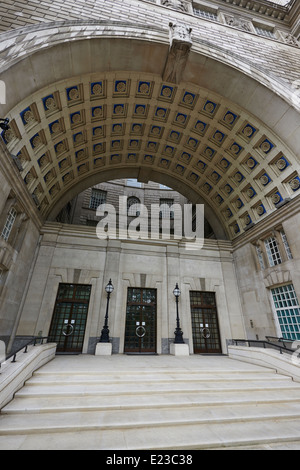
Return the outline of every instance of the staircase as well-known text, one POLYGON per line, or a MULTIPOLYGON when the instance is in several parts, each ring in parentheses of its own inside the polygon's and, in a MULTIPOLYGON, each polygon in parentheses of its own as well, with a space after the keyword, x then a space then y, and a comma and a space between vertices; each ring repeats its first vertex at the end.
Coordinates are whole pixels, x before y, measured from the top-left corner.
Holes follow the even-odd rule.
POLYGON ((120 356, 107 357, 91 356, 56 356, 54 360, 39 369, 15 395, 14 399, 0 411, 0 449, 50 449, 103 449, 107 450, 178 449, 300 449, 300 383, 293 382, 291 378, 277 374, 272 370, 223 357, 190 356, 181 358, 172 356, 120 356))

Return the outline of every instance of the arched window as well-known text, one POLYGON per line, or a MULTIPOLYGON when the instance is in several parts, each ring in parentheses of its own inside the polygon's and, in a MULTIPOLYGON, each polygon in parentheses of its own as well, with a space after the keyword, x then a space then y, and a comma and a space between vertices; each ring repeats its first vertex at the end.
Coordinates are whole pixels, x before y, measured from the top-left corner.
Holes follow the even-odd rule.
POLYGON ((6 241, 7 241, 11 232, 15 221, 17 216, 17 214, 16 210, 12 207, 9 212, 4 226, 2 231, 1 236, 6 241))
POLYGON ((127 199, 127 215, 130 216, 137 217, 140 215, 140 211, 137 210, 136 204, 140 204, 140 199, 134 196, 132 196, 127 199), (131 207, 134 206, 136 207, 131 207))

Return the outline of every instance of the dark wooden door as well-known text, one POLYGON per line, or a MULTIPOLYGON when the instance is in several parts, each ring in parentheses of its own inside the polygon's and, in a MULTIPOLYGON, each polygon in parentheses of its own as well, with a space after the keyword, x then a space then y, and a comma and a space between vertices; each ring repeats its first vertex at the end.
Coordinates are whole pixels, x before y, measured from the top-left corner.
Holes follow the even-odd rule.
POLYGON ((190 298, 192 321, 193 342, 194 346, 194 353, 221 353, 220 333, 219 330, 217 310, 216 301, 214 292, 210 292, 190 291, 190 298))
POLYGON ((124 352, 129 353, 156 353, 156 289, 136 288, 129 288, 128 291, 127 303, 124 352))
POLYGON ((90 297, 91 285, 60 284, 59 287, 51 325, 48 337, 48 341, 57 343, 57 352, 61 352, 77 353, 82 352, 85 331, 90 297))

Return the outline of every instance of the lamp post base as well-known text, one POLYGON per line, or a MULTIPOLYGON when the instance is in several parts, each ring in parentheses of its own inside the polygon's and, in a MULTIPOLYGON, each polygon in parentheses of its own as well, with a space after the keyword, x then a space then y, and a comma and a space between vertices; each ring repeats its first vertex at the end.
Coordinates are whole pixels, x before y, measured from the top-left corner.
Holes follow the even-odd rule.
POLYGON ((110 343, 98 342, 96 346, 95 355, 112 355, 112 343, 110 343))
POLYGON ((180 356, 189 356, 189 345, 185 343, 171 343, 170 346, 170 353, 171 355, 180 356))
POLYGON ((183 333, 181 329, 179 328, 181 327, 177 327, 175 330, 174 335, 175 333, 175 338, 174 343, 177 344, 184 344, 183 335, 183 333))

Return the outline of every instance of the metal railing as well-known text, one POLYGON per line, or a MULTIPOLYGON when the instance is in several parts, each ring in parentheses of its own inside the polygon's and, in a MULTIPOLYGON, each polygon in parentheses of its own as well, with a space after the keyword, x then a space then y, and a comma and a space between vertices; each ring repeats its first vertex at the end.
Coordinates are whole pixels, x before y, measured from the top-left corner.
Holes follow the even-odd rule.
POLYGON ((279 338, 271 336, 266 336, 266 340, 262 340, 240 339, 232 339, 233 344, 237 346, 241 343, 250 347, 252 346, 257 347, 261 347, 265 349, 269 348, 279 350, 280 354, 283 354, 283 352, 290 354, 293 354, 296 350, 289 347, 287 347, 293 344, 293 340, 289 340, 284 338, 279 338))
POLYGON ((17 359, 17 354, 23 350, 24 349, 23 353, 27 353, 28 351, 28 347, 31 345, 35 346, 38 344, 44 344, 44 340, 46 340, 47 343, 48 337, 34 337, 28 342, 17 350, 13 352, 5 357, 5 360, 1 361, 0 362, 0 370, 2 365, 2 364, 6 362, 11 358, 13 358, 11 362, 12 363, 13 363, 17 362, 16 357, 17 359))

